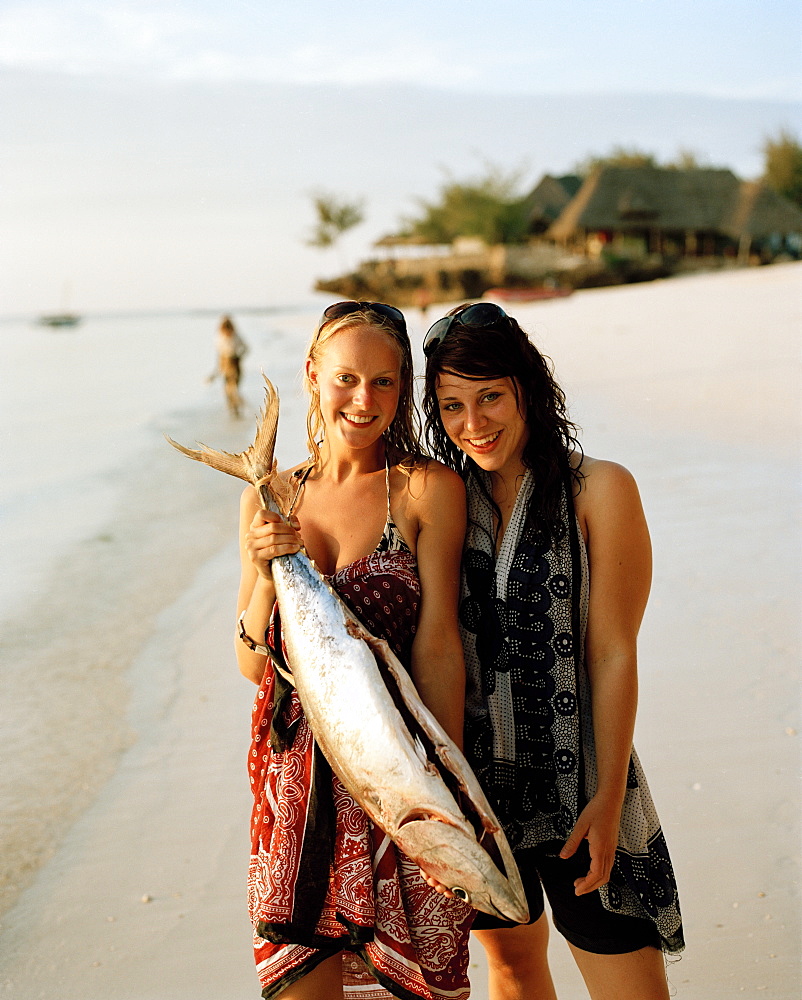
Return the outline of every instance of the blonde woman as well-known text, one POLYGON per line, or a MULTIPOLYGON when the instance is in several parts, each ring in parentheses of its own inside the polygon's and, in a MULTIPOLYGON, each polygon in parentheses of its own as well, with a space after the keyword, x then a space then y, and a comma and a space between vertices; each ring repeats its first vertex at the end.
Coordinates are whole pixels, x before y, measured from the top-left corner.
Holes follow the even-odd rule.
POLYGON ((281 996, 285 1000, 325 1000, 350 995, 347 988, 378 982, 394 997, 467 999, 467 935, 474 910, 429 888, 418 869, 369 820, 329 769, 310 732, 295 690, 274 670, 273 660, 283 657, 270 560, 298 550, 301 544, 371 633, 386 639, 409 671, 421 698, 459 746, 462 741, 464 669, 456 612, 465 517, 465 492, 460 477, 440 464, 420 458, 412 398, 411 352, 403 314, 387 304, 345 301, 325 310, 305 360, 305 382, 310 395, 308 459, 281 475, 291 501, 291 523, 261 509, 254 489, 247 487, 241 501, 241 575, 238 659, 241 672, 259 686, 254 709, 250 767, 254 798, 250 900, 257 966, 265 998, 281 996))

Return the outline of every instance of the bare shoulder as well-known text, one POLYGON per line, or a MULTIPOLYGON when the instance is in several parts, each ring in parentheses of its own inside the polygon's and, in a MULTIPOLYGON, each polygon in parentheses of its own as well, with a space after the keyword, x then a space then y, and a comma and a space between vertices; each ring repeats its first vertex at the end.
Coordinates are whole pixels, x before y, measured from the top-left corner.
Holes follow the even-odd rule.
POLYGON ((465 486, 460 476, 437 460, 427 459, 414 467, 409 477, 409 495, 423 505, 450 503, 464 503, 465 493, 465 486))
POLYGON ((399 498, 393 511, 403 519, 398 522, 409 543, 416 538, 419 532, 427 526, 435 527, 438 532, 454 530, 464 532, 466 513, 465 487, 460 476, 439 462, 431 459, 418 462, 409 473, 396 469, 397 478, 393 494, 399 498))
POLYGON ((639 491, 634 477, 628 469, 618 463, 585 456, 581 465, 582 478, 579 493, 575 497, 575 508, 580 519, 584 521, 592 520, 601 515, 614 515, 616 519, 625 518, 635 515, 642 517, 642 508, 639 491))
POLYGON ((261 505, 257 491, 252 485, 249 484, 244 487, 240 497, 240 510, 244 516, 250 513, 251 517, 261 505))
POLYGON ((630 471, 622 465, 613 461, 598 459, 585 455, 581 464, 582 485, 581 492, 601 493, 623 489, 637 488, 634 477, 630 471))

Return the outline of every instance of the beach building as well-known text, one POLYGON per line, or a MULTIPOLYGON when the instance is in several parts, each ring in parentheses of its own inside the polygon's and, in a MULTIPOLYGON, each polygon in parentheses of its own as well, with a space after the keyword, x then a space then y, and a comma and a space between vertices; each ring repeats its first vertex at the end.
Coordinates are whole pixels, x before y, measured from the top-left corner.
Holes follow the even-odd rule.
POLYGON ((728 169, 669 169, 653 167, 598 166, 545 232, 548 239, 592 260, 606 254, 613 260, 635 260, 655 256, 675 264, 681 261, 698 266, 703 257, 710 263, 735 259, 741 263, 770 262, 779 256, 798 257, 802 248, 802 210, 760 182, 744 182, 728 169))
POLYGON ((524 289, 539 286, 574 288, 621 284, 669 276, 679 272, 768 263, 802 257, 802 209, 759 181, 745 182, 728 169, 700 168, 683 169, 601 165, 586 177, 545 175, 522 203, 528 237, 523 243, 489 245, 477 236, 463 235, 447 245, 431 245, 414 235, 388 235, 374 244, 374 255, 350 274, 315 284, 318 289, 357 298, 370 298, 413 306, 424 292, 427 302, 478 298, 491 289, 524 289))
POLYGON ((543 236, 571 202, 582 186, 582 178, 574 174, 557 177, 547 174, 540 181, 525 200, 524 208, 527 218, 527 230, 531 236, 543 236))
POLYGON ((544 240, 525 244, 487 244, 479 237, 461 237, 446 245, 428 245, 404 238, 386 237, 374 246, 375 255, 360 264, 353 273, 329 280, 317 281, 316 288, 321 291, 329 291, 356 299, 369 299, 393 302, 400 306, 417 304, 422 290, 426 292, 428 301, 480 298, 488 288, 500 286, 520 287, 544 282, 545 277, 571 272, 584 263, 584 258, 544 240))

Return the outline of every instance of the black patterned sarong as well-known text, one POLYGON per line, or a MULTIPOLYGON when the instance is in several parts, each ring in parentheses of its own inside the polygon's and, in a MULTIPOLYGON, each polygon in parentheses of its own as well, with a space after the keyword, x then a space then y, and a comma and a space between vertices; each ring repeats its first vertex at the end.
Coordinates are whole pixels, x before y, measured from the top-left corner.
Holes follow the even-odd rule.
MULTIPOLYGON (((468 482, 468 530, 463 568, 460 620, 467 670, 466 755, 496 810, 514 851, 544 844, 557 855, 585 805, 597 790, 597 769, 590 686, 584 658, 589 589, 588 559, 568 487, 563 490, 562 511, 563 529, 554 540, 527 523, 526 510, 533 488, 532 472, 527 471, 499 552, 495 554, 493 509, 474 472, 468 482)), ((640 762, 633 747, 614 865, 609 883, 597 890, 607 910, 654 921, 667 952, 681 952, 684 942, 677 888, 667 846, 640 762)))

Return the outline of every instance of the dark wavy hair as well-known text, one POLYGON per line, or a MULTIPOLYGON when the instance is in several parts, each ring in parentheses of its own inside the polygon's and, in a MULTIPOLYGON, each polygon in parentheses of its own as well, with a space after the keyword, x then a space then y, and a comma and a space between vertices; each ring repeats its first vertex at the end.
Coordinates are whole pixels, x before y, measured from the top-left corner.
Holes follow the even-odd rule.
MULTIPOLYGON (((501 317, 491 325, 478 328, 465 326, 456 320, 444 338, 427 359, 422 406, 424 412, 426 441, 432 455, 459 473, 466 481, 478 468, 473 460, 452 443, 445 431, 440 415, 436 389, 440 374, 451 374, 472 380, 482 381, 507 377, 512 379, 519 406, 530 432, 522 454, 523 464, 533 472, 537 486, 532 496, 527 514, 528 523, 554 537, 562 533, 562 486, 570 480, 575 495, 581 487, 582 449, 578 439, 578 429, 567 416, 565 395, 553 377, 553 363, 538 350, 513 317, 501 317), (579 462, 572 465, 570 457, 573 452, 580 454, 579 462)), ((464 307, 460 306, 448 313, 452 315, 464 307)))

